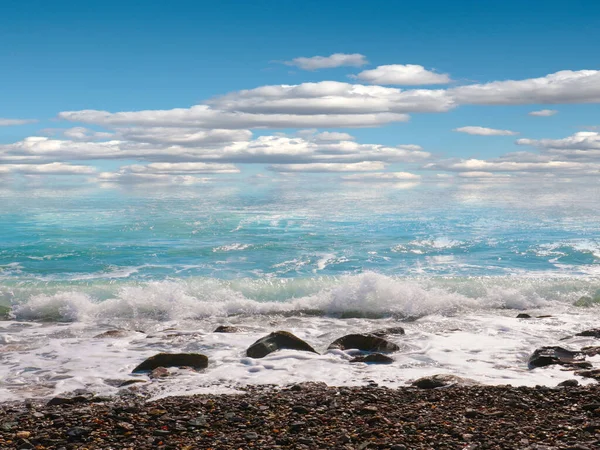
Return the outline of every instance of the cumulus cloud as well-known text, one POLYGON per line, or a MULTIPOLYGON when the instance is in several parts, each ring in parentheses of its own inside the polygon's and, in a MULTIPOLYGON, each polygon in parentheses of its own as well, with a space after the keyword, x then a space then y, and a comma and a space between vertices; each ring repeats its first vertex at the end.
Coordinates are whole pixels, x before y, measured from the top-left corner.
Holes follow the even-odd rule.
POLYGON ((514 131, 498 129, 489 128, 477 126, 466 126, 464 127, 457 128, 452 131, 460 132, 472 135, 489 136, 507 136, 518 135, 519 133, 514 131))
POLYGON ((283 63, 290 66, 295 66, 301 69, 311 71, 328 68, 335 68, 345 66, 359 67, 368 64, 368 62, 365 56, 357 53, 353 54, 336 53, 329 56, 299 57, 283 63))
POLYGON ((544 110, 532 111, 527 114, 531 116, 544 117, 552 116, 558 113, 558 111, 557 110, 547 109, 542 109, 544 110))
POLYGON ((95 168, 89 166, 79 165, 74 165, 57 162, 45 164, 8 164, 0 166, 0 169, 6 173, 17 173, 31 175, 83 175, 95 173, 95 168))
POLYGON ((36 123, 38 121, 35 119, 16 119, 0 118, 0 126, 15 126, 28 124, 32 123, 36 123))
POLYGON ((564 70, 538 78, 518 80, 495 81, 490 83, 467 85, 451 89, 447 92, 460 104, 512 105, 523 104, 557 104, 580 103, 600 103, 600 71, 592 70, 586 70, 576 71, 564 70))
POLYGON ((405 86, 420 85, 446 84, 452 81, 448 74, 441 74, 426 69, 420 65, 406 64, 408 65, 393 64, 395 65, 383 65, 371 70, 366 70, 359 73, 356 78, 360 80, 371 84, 394 85, 407 85, 405 86))
POLYGON ((299 164, 285 164, 269 166, 267 169, 278 172, 304 172, 317 173, 340 172, 356 172, 375 171, 384 169, 386 165, 384 162, 377 161, 363 162, 342 164, 344 163, 321 163, 299 164))
MULTIPOLYGON (((234 111, 250 114, 268 114, 313 115, 317 114, 338 115, 379 114, 402 114, 412 112, 444 112, 456 106, 452 99, 442 90, 419 89, 405 90, 380 86, 370 86, 332 81, 323 81, 314 83, 304 83, 297 85, 275 85, 234 92, 213 99, 208 102, 214 108, 225 111, 234 111)), ((408 120, 406 116, 398 116, 393 121, 408 120)), ((321 128, 328 125, 316 126, 321 128)))
POLYGON ((564 159, 590 160, 591 161, 600 160, 600 132, 584 131, 586 132, 578 132, 572 135, 562 139, 521 139, 517 140, 517 145, 526 145, 535 147, 541 150, 543 154, 564 159))

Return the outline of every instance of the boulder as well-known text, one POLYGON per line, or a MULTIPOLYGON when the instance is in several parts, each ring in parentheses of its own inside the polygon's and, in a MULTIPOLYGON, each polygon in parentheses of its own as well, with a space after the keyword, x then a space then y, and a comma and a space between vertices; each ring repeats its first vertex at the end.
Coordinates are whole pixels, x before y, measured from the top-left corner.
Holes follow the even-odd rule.
POLYGON ((529 359, 528 365, 530 369, 556 364, 565 365, 575 365, 578 363, 584 362, 585 358, 585 354, 577 351, 571 351, 561 347, 555 346, 547 346, 536 349, 529 359))
POLYGON ((191 367, 195 369, 205 369, 208 365, 208 360, 207 356, 201 354, 185 353, 160 353, 149 358, 133 369, 132 373, 146 372, 150 372, 159 367, 191 367))
POLYGON ((516 318, 523 319, 528 319, 532 318, 532 316, 526 313, 521 313, 517 315, 516 318))
POLYGON ((292 334, 286 331, 275 331, 253 343, 246 351, 246 356, 253 358, 261 358, 275 351, 283 349, 288 349, 318 353, 306 342, 292 334))
POLYGON ((385 337, 389 335, 402 335, 406 334, 404 328, 400 327, 389 327, 391 328, 387 328, 374 331, 369 333, 378 337, 385 337))
POLYGON ((353 349, 357 349, 369 352, 394 352, 399 350, 399 346, 373 334, 351 334, 339 338, 329 345, 328 349, 338 349, 342 350, 353 349))
POLYGON ((377 364, 390 364, 395 360, 390 357, 379 353, 373 353, 371 354, 358 356, 349 361, 352 363, 357 363, 359 362, 377 364))
POLYGON ((576 336, 592 337, 596 338, 600 338, 600 328, 594 328, 596 329, 592 329, 586 330, 576 334, 576 336))
POLYGON ((214 331, 214 333, 237 333, 241 331, 243 331, 239 328, 234 326, 222 325, 217 327, 214 331))
POLYGON ((422 389, 432 389, 446 387, 453 385, 464 386, 470 386, 479 385, 480 383, 472 379, 464 378, 449 374, 437 374, 435 375, 423 377, 416 380, 411 383, 412 386, 422 389))

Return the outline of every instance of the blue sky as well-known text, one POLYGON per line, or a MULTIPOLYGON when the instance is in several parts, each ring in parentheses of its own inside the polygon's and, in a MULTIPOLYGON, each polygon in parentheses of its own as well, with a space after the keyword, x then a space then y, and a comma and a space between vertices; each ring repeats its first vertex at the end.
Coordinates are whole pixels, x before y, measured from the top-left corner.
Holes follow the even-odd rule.
POLYGON ((0 6, 0 81, 0 178, 76 175, 92 179, 104 172, 104 181, 185 181, 262 173, 268 178, 314 172, 369 181, 390 179, 367 174, 415 173, 423 180, 440 175, 450 179, 517 179, 532 173, 561 178, 594 177, 599 168, 600 82, 596 44, 600 41, 600 4, 594 1, 414 2, 370 1, 225 1, 123 2, 26 1, 0 6), (211 120, 166 118, 147 120, 154 112, 209 104, 211 120), (241 91, 269 86, 312 86, 310 94, 255 92, 249 97, 241 91), (98 118, 98 114, 60 114, 87 110, 127 113, 146 110, 148 116, 98 118), (214 112, 253 115, 240 125, 212 118, 214 112), (417 106, 398 105, 395 91, 418 95, 417 106), (323 56, 326 64, 302 68, 294 58, 323 56), (423 111, 424 91, 443 91, 436 104, 423 111), (364 71, 394 71, 396 80, 377 81, 364 71), (378 115, 372 127, 361 127, 355 114, 378 115), (387 104, 392 113, 409 115, 403 120, 381 119, 387 104), (451 90, 482 85, 487 94, 451 90), (366 86, 365 92, 349 91, 340 84, 366 86), (433 84, 427 82, 435 75, 446 75, 447 81, 433 84), (346 55, 347 63, 334 64, 333 54, 346 55), (279 114, 291 115, 284 124, 270 119, 279 114), (406 85, 406 73, 421 68, 406 85), (491 85, 511 79, 521 85, 491 85), (531 111, 549 110, 548 115, 530 116, 531 111), (322 132, 346 133, 336 140, 322 132), (528 153, 517 158, 504 156, 516 151, 528 153), (298 105, 305 94, 310 97, 300 111, 298 105), (297 140, 288 151, 283 139, 297 140), (31 136, 46 139, 31 146, 31 136), (461 164, 472 158, 485 163, 461 164), (103 142, 113 142, 105 155, 103 142), (312 103, 324 106, 311 111, 312 103), (372 106, 363 106, 375 96, 372 106))

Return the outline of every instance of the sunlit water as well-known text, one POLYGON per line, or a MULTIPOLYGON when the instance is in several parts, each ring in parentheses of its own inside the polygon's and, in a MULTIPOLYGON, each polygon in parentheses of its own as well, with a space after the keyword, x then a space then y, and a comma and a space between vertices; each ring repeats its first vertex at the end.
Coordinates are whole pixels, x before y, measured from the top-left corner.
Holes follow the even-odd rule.
POLYGON ((557 187, 440 186, 291 184, 179 188, 156 194, 149 188, 124 191, 109 189, 98 192, 31 190, 25 194, 0 190, 0 305, 10 308, 10 320, 0 322, 0 400, 47 396, 80 388, 111 395, 141 360, 160 351, 202 352, 210 357, 210 367, 202 373, 180 370, 176 376, 146 388, 155 396, 231 389, 247 383, 289 383, 314 379, 334 384, 364 384, 370 380, 396 387, 424 374, 454 373, 490 384, 555 384, 574 375, 555 368, 527 370, 527 358, 536 347, 560 343, 573 349, 594 343, 588 338, 559 339, 597 325, 600 314, 600 195, 595 187, 557 187), (329 342, 346 333, 399 325, 406 327, 406 335, 392 338, 401 348, 390 366, 349 365, 350 353, 325 351, 329 342), (255 361, 243 355, 249 344, 273 329, 286 329, 309 341, 322 355, 283 351, 255 361), (132 331, 119 339, 93 339, 96 334, 114 327, 132 331), (215 334, 211 332, 219 324, 245 325, 246 331, 236 334, 215 334), (514 317, 523 310, 535 315, 552 314, 550 319, 519 320, 514 317))

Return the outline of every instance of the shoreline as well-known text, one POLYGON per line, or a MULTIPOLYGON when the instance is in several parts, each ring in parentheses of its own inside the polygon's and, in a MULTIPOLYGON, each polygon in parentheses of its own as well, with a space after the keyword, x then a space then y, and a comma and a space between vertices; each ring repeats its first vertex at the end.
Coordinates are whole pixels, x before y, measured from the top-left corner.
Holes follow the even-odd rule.
POLYGON ((321 383, 303 383, 290 386, 248 386, 239 394, 199 395, 184 397, 169 397, 150 401, 130 393, 110 398, 81 398, 77 403, 54 405, 31 401, 0 404, 0 448, 29 449, 220 449, 225 450, 243 448, 272 449, 479 449, 563 449, 580 450, 600 448, 600 386, 596 384, 570 387, 454 386, 437 389, 420 389, 412 387, 389 388, 373 385, 357 387, 331 387, 321 383))

